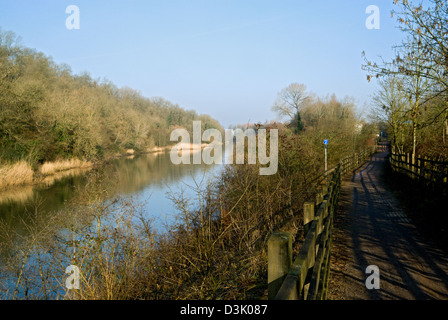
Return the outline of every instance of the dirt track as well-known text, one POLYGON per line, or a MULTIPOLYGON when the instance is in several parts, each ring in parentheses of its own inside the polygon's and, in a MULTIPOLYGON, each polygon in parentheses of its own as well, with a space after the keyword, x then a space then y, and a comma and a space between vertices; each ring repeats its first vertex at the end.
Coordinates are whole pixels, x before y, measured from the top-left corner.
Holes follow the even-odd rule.
POLYGON ((378 153, 372 157, 372 161, 366 164, 352 175, 344 178, 339 203, 339 207, 335 217, 335 228, 333 236, 333 244, 328 299, 337 300, 385 300, 406 299, 410 300, 443 299, 448 299, 448 255, 444 252, 435 248, 419 234, 416 228, 400 208, 392 193, 385 189, 380 179, 380 175, 385 161, 386 153, 378 153), (379 267, 380 273, 380 289, 374 289, 368 290, 365 285, 366 278, 370 275, 364 272, 369 265, 375 265, 379 267))

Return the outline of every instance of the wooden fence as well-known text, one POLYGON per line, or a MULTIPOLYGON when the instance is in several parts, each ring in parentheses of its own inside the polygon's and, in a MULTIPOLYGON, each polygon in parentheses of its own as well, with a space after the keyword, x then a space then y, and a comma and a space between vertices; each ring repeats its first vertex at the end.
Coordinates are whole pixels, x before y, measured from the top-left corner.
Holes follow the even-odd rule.
POLYGON ((406 174, 413 179, 419 179, 432 184, 439 185, 443 185, 446 187, 448 180, 448 162, 441 161, 416 155, 413 159, 412 154, 399 154, 392 151, 389 160, 393 171, 406 174))
POLYGON ((344 159, 331 172, 321 185, 314 202, 305 202, 303 211, 304 221, 304 233, 305 239, 293 263, 292 258, 292 234, 283 232, 274 232, 268 242, 268 293, 269 299, 282 300, 326 300, 330 268, 330 259, 333 218, 339 195, 342 177, 348 172, 357 168, 369 160, 371 155, 376 152, 378 146, 374 146, 344 159))

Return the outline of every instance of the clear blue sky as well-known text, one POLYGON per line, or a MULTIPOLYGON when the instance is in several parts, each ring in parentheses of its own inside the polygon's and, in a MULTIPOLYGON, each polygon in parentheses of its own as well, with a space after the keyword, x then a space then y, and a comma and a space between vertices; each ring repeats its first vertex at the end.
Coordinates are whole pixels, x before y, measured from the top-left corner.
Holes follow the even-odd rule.
POLYGON ((43 52, 56 62, 70 65, 74 73, 89 72, 93 78, 107 78, 119 87, 129 86, 147 97, 160 96, 185 108, 212 115, 226 127, 230 124, 271 120, 277 117, 269 110, 279 91, 292 82, 304 83, 310 91, 323 95, 335 93, 338 97, 353 96, 360 107, 368 103, 375 85, 367 82, 365 73, 361 69, 363 50, 372 58, 382 56, 388 59, 392 54, 392 46, 399 43, 402 36, 390 14, 394 6, 391 0, 315 0, 311 1, 222 0, 130 0, 0 0, 0 27, 5 31, 12 31, 22 38, 22 44, 43 52), (370 30, 365 27, 367 5, 377 5, 380 10, 380 30, 370 30), (68 15, 65 11, 68 5, 77 5, 80 10, 80 30, 68 30, 64 24, 68 15))

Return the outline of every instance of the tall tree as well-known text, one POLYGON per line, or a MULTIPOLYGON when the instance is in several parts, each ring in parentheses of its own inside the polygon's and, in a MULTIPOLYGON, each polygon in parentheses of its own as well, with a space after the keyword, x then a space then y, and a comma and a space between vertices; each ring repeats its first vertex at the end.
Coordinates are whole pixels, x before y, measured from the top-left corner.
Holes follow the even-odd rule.
POLYGON ((392 145, 396 147, 401 152, 403 152, 403 147, 404 143, 403 136, 403 126, 405 119, 406 108, 408 107, 408 99, 404 91, 402 82, 399 76, 393 76, 379 80, 379 88, 373 98, 374 104, 376 108, 374 111, 374 115, 382 122, 387 123, 392 145))
POLYGON ((397 56, 390 62, 374 63, 366 59, 366 63, 363 67, 368 71, 367 79, 383 77, 401 77, 403 84, 403 90, 407 93, 409 104, 407 115, 412 125, 412 153, 414 157, 418 146, 418 131, 427 126, 437 121, 439 117, 447 116, 448 104, 430 103, 432 99, 448 96, 448 32, 446 28, 448 21, 448 5, 446 1, 436 0, 429 0, 424 7, 421 1, 417 4, 407 0, 394 1, 398 8, 391 13, 397 17, 401 30, 405 33, 406 37, 400 46, 395 47, 397 56), (432 119, 421 116, 423 107, 438 108, 437 112, 430 112, 432 119))
POLYGON ((281 118, 285 117, 289 118, 294 127, 299 132, 303 127, 300 114, 305 102, 309 97, 304 84, 293 83, 288 86, 279 92, 276 100, 273 106, 272 105, 272 110, 277 113, 281 118))

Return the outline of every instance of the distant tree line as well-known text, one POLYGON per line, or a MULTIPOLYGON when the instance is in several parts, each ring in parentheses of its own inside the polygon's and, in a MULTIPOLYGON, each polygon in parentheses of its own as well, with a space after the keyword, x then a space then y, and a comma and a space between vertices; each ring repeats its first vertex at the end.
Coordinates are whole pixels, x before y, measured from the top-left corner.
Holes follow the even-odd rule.
POLYGON ((173 128, 182 127, 192 131, 192 120, 201 120, 204 130, 211 127, 223 130, 219 123, 207 115, 199 115, 194 111, 187 111, 161 98, 146 98, 133 89, 127 88, 118 88, 110 82, 92 79, 87 73, 77 75, 73 74, 67 65, 59 65, 40 52, 21 46, 13 33, 0 30, 0 162, 24 160, 34 163, 75 157, 88 160, 99 159, 122 152, 127 149, 143 151, 153 147, 170 145, 169 136, 173 128))

